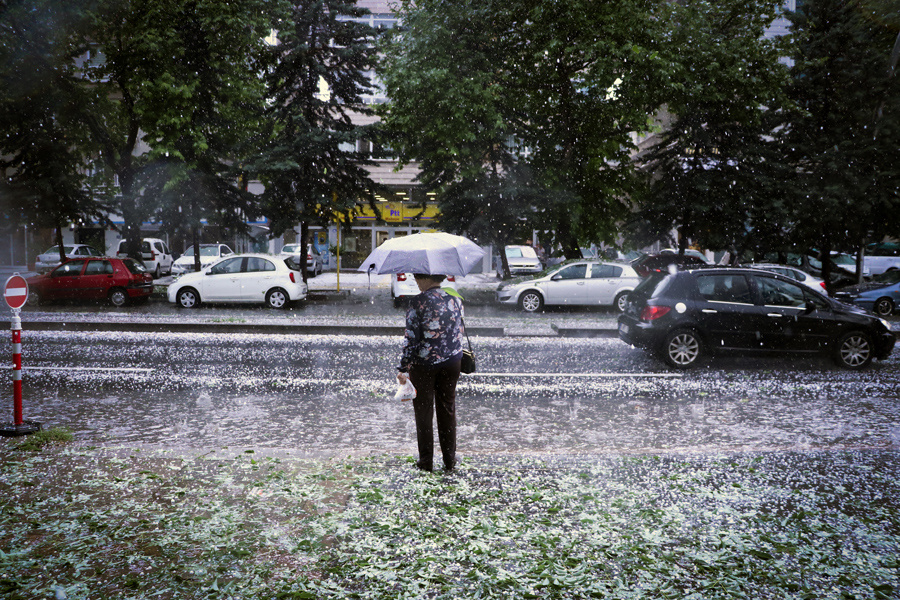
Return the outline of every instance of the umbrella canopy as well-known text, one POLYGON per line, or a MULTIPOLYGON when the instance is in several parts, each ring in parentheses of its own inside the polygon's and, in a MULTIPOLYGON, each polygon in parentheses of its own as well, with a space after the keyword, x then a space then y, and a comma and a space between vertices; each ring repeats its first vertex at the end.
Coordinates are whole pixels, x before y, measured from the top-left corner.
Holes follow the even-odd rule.
POLYGON ((371 271, 378 274, 413 273, 462 276, 467 274, 486 254, 478 245, 464 237, 441 232, 436 233, 420 233, 389 239, 371 253, 362 263, 357 271, 366 272, 371 271))

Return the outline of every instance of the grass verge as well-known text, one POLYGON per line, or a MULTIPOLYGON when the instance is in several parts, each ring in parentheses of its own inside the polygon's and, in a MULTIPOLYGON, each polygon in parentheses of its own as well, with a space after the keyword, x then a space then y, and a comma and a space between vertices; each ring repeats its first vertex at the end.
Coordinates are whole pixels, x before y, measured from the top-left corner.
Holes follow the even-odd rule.
POLYGON ((407 458, 301 461, 258 456, 254 451, 236 452, 226 459, 124 450, 50 446, 37 453, 14 452, 11 445, 0 445, 0 596, 13 600, 51 597, 55 592, 70 599, 107 598, 516 598, 896 598, 900 592, 900 476, 900 462, 895 451, 669 457, 471 458, 452 475, 418 473, 407 458))

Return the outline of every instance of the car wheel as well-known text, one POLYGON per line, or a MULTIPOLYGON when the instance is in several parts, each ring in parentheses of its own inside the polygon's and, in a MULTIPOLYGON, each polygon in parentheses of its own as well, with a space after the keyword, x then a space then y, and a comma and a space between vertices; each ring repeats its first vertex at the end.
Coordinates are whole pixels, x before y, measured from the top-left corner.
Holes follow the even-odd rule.
POLYGON ((124 289, 118 288, 113 288, 109 293, 108 298, 111 305, 115 307, 121 307, 128 303, 128 296, 124 289))
POLYGON ((835 349, 835 359, 838 365, 847 369, 856 370, 865 368, 871 361, 873 357, 873 347, 871 339, 867 334, 859 331, 853 331, 844 335, 839 339, 835 349))
POLYGON ((873 312, 880 316, 889 316, 893 313, 894 309, 894 305, 892 299, 887 297, 883 297, 876 301, 873 307, 873 312))
POLYGON ((628 292, 621 292, 615 297, 614 304, 615 308, 620 312, 624 312, 626 310, 628 302, 628 292))
POLYGON ((271 308, 286 308, 290 301, 289 297, 286 291, 280 288, 274 288, 266 294, 265 302, 267 306, 271 308))
POLYGON ((197 291, 192 288, 188 287, 178 291, 176 299, 179 306, 183 308, 194 308, 200 305, 200 297, 197 291))
POLYGON ((521 309, 527 312, 537 312, 543 308, 544 302, 542 295, 538 292, 534 291, 527 291, 519 298, 519 305, 521 309))
POLYGON ((28 298, 27 296, 26 304, 31 307, 36 307, 40 306, 43 302, 43 300, 38 292, 33 291, 29 291, 28 298))
POLYGON ((703 342, 697 333, 692 330, 681 329, 670 332, 665 338, 661 348, 663 358, 666 363, 675 368, 686 369, 695 366, 702 357, 704 350, 703 342))
POLYGON ((157 264, 154 272, 153 275, 154 280, 159 279, 161 276, 161 270, 159 264, 157 264))

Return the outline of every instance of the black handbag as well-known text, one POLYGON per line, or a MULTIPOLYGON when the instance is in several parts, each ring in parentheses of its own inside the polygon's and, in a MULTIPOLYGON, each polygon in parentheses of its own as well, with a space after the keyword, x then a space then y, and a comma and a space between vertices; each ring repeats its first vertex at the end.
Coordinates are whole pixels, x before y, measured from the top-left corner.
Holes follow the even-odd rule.
POLYGON ((463 319, 461 317, 461 323, 467 340, 468 348, 463 350, 460 369, 461 373, 468 374, 474 373, 476 370, 476 360, 463 319))
POLYGON ((471 343, 468 336, 467 330, 461 315, 461 323, 467 340, 468 348, 463 350, 460 371, 464 374, 470 374, 476 372, 476 361, 474 351, 472 350, 471 343))

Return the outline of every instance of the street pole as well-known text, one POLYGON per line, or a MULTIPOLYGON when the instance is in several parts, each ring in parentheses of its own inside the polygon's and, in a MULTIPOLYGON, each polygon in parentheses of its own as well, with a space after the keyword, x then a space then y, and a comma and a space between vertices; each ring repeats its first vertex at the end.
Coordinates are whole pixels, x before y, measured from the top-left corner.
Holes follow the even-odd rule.
POLYGON ((14 437, 26 435, 40 431, 41 424, 31 421, 25 421, 23 417, 22 396, 21 326, 20 310, 27 300, 28 292, 28 285, 24 278, 17 273, 8 279, 4 288, 4 298, 12 312, 11 326, 12 334, 13 366, 13 424, 0 426, 0 436, 7 437, 14 437))

